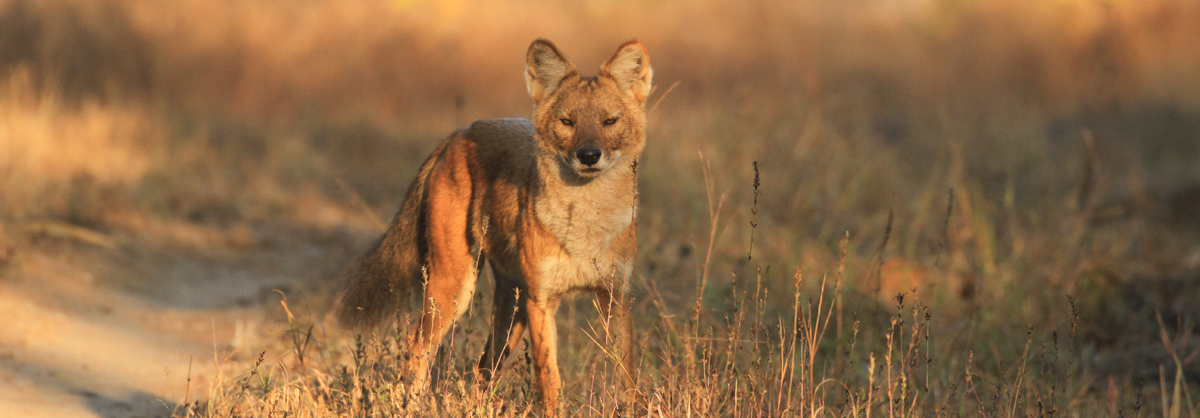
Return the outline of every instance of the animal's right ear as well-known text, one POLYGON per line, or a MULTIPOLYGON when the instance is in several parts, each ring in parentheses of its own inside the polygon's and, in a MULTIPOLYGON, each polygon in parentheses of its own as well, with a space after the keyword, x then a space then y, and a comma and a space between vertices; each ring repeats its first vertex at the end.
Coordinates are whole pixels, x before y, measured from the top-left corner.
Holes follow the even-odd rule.
POLYGON ((539 102, 554 93, 565 78, 577 74, 575 66, 568 60, 562 54, 550 41, 539 38, 530 45, 527 54, 526 82, 528 92, 535 102, 539 102))

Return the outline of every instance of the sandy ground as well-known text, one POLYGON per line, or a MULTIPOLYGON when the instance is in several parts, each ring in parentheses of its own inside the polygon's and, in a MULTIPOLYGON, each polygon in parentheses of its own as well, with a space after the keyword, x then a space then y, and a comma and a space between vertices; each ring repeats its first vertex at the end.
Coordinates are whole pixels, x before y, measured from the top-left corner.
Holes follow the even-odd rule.
POLYGON ((163 417, 183 403, 206 399, 212 386, 236 373, 218 365, 231 359, 257 356, 256 345, 273 336, 268 330, 273 315, 283 317, 278 289, 291 297, 294 305, 304 294, 327 285, 362 237, 349 232, 312 232, 274 226, 242 229, 232 240, 219 233, 214 242, 186 245, 171 242, 149 243, 142 239, 82 235, 27 228, 19 233, 0 266, 0 417, 163 417))

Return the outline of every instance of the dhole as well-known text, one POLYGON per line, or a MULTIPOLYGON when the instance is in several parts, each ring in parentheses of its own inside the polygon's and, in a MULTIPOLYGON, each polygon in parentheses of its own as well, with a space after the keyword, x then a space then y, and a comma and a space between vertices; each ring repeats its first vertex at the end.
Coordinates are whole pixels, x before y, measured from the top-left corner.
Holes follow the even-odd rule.
POLYGON ((344 325, 370 327, 395 314, 411 289, 425 289, 418 330, 410 342, 407 368, 416 390, 426 387, 430 365, 449 327, 468 309, 484 260, 490 262, 495 280, 493 328, 476 371, 482 380, 488 380, 528 328, 531 336, 531 352, 546 415, 558 415, 561 384, 557 363, 555 313, 563 296, 594 291, 612 332, 626 391, 632 390, 632 333, 625 295, 633 268, 636 250, 637 160, 644 147, 646 119, 644 103, 651 90, 652 71, 645 46, 634 39, 619 46, 594 77, 579 77, 574 65, 550 42, 541 38, 530 45, 526 57, 526 85, 534 102, 533 121, 520 118, 478 120, 445 139, 422 165, 390 227, 354 267, 342 295, 339 317, 344 325))

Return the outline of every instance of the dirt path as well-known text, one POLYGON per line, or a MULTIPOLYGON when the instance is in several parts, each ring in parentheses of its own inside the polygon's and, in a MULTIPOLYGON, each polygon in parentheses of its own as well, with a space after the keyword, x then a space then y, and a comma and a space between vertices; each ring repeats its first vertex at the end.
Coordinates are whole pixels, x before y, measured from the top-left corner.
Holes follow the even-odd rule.
POLYGON ((348 232, 314 232, 275 227, 242 230, 241 238, 196 246, 152 245, 132 239, 95 242, 30 231, 0 274, 0 417, 166 417, 180 403, 206 399, 212 384, 230 377, 218 374, 216 363, 258 354, 251 351, 267 337, 268 315, 279 314, 279 290, 293 296, 326 284, 362 236, 348 232))

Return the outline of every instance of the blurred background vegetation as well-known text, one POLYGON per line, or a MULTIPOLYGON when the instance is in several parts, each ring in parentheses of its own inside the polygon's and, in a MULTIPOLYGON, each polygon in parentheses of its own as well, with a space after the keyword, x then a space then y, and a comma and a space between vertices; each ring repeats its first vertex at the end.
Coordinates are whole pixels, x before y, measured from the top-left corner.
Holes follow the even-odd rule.
MULTIPOLYGON (((845 289, 847 326, 852 312, 869 329, 887 329, 887 318, 898 293, 915 293, 934 310, 945 358, 972 350, 982 372, 1005 377, 1031 326, 1042 336, 1058 331, 1084 387, 1107 388, 1113 406, 1130 404, 1144 381, 1157 383, 1162 363, 1175 370, 1159 336, 1196 330, 1200 306, 1200 2, 1189 0, 891 0, 833 1, 617 0, 555 1, 0 0, 0 236, 46 218, 137 241, 153 242, 183 224, 216 229, 283 223, 318 229, 357 227, 364 242, 395 210, 420 160, 449 132, 477 118, 527 116, 532 108, 521 77, 525 47, 536 37, 549 37, 587 74, 623 40, 638 37, 649 47, 658 89, 649 101, 650 141, 642 161, 640 308, 683 312, 695 304, 697 282, 709 280, 703 299, 714 322, 728 313, 740 289, 753 289, 755 276, 781 296, 765 308, 769 319, 791 308, 792 272, 801 267, 815 277, 836 273, 841 238, 849 231, 845 289), (718 224, 710 277, 700 278, 713 217, 718 224), (662 306, 651 309, 649 295, 661 289, 662 306), (762 187, 752 187, 757 162, 762 187)), ((1188 362, 1185 377, 1200 382, 1200 361, 1188 362)), ((1186 337, 1180 352, 1200 348, 1200 337, 1186 337)), ((961 373, 962 359, 947 362, 946 373, 961 373)))

